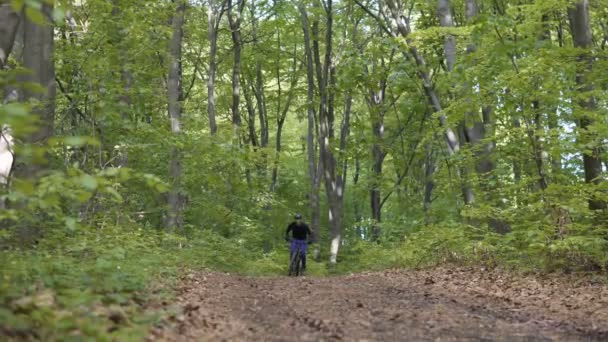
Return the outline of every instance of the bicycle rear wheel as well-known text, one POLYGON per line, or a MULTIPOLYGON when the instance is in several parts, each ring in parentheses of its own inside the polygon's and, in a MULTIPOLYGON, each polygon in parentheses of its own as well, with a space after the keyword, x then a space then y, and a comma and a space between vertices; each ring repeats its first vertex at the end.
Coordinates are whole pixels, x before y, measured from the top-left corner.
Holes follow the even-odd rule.
POLYGON ((301 267, 302 262, 300 250, 298 248, 293 254, 290 261, 289 274, 289 276, 297 276, 301 275, 301 267))

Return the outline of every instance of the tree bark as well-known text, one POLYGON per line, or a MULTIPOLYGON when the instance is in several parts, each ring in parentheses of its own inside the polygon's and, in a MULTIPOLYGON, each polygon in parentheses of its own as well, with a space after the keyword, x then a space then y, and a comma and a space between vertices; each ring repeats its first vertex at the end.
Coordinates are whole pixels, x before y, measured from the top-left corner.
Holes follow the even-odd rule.
POLYGON ((425 159, 424 163, 425 173, 425 182, 423 205, 423 209, 425 213, 425 221, 428 225, 431 221, 428 213, 432 203, 432 193, 435 186, 434 178, 435 168, 435 158, 433 149, 433 145, 430 143, 425 144, 425 159))
MULTIPOLYGON (((325 28, 325 51, 323 65, 317 64, 317 70, 322 70, 320 79, 318 79, 320 99, 319 110, 319 134, 320 158, 323 168, 324 183, 329 209, 329 223, 331 239, 329 264, 334 266, 337 262, 337 256, 341 242, 344 186, 344 180, 337 169, 338 162, 333 152, 331 144, 334 139, 334 94, 336 82, 335 75, 335 67, 333 58, 333 0, 327 0, 325 4, 326 23, 325 28)), ((320 62, 319 45, 315 38, 316 46, 313 48, 316 62, 320 62)))
MULTIPOLYGON (((44 145, 52 134, 55 108, 55 98, 56 90, 54 66, 54 30, 53 23, 49 21, 38 25, 25 16, 24 21, 24 39, 23 66, 32 72, 20 77, 20 81, 40 84, 45 91, 41 92, 31 89, 24 89, 20 95, 20 100, 24 102, 32 100, 40 101, 34 106, 32 114, 38 118, 38 129, 24 138, 24 143, 36 146, 44 145)), ((44 167, 39 163, 31 158, 23 156, 17 156, 17 163, 14 174, 19 178, 34 180, 44 171, 44 167)), ((53 5, 43 3, 40 10, 46 18, 52 18, 53 5)))
MULTIPOLYGON (((272 174, 271 187, 271 191, 275 192, 278 178, 279 160, 282 147, 281 141, 283 128, 287 115, 292 103, 295 90, 299 77, 299 70, 297 70, 297 55, 294 53, 292 69, 292 74, 290 87, 288 91, 287 99, 285 105, 281 106, 280 98, 282 96, 280 83, 281 83, 280 65, 277 62, 277 82, 279 90, 277 104, 277 127, 275 147, 275 160, 272 174)), ((294 51, 295 53, 295 45, 294 47, 294 51)))
MULTIPOLYGON (((453 35, 448 34, 445 38, 444 45, 444 51, 447 69, 448 74, 452 72, 456 63, 456 41, 453 35)), ((437 12, 441 27, 454 27, 454 23, 450 1, 448 0, 438 0, 437 12)), ((469 169, 467 166, 463 166, 461 170, 462 186, 462 193, 465 205, 472 204, 475 200, 474 192, 469 182, 469 169)), ((466 122, 461 122, 458 128, 459 139, 462 144, 466 141, 466 122)))
MULTIPOLYGON (((168 112, 171 124, 171 131, 176 141, 180 137, 182 132, 181 125, 181 116, 182 112, 181 103, 183 95, 182 86, 182 64, 181 66, 182 52, 183 29, 185 18, 186 4, 185 0, 178 0, 176 11, 172 21, 172 26, 173 32, 169 47, 169 53, 170 57, 168 79, 168 112)), ((172 149, 169 175, 172 183, 171 189, 168 195, 168 204, 169 208, 166 225, 169 231, 173 232, 177 229, 181 228, 183 223, 182 212, 184 202, 184 198, 181 192, 181 152, 178 146, 174 146, 172 149)))
POLYGON ((240 100, 240 76, 241 54, 241 45, 242 45, 240 32, 241 26, 241 18, 245 2, 245 0, 237 0, 236 7, 236 13, 233 9, 233 5, 232 0, 228 0, 228 16, 233 46, 233 62, 232 85, 233 94, 232 103, 232 121, 235 139, 238 139, 240 134, 241 118, 239 110, 240 100))
POLYGON ((219 0, 223 2, 220 4, 217 3, 218 0, 209 0, 208 7, 208 37, 210 45, 209 60, 207 82, 208 104, 208 115, 211 135, 215 135, 217 131, 217 127, 215 113, 215 81, 217 66, 216 60, 217 58, 217 43, 220 19, 223 12, 223 7, 224 0, 219 0))
MULTIPOLYGON (((267 147, 269 143, 269 131, 268 118, 264 90, 264 78, 261 58, 258 56, 256 61, 255 76, 255 82, 252 82, 251 86, 256 101, 256 105, 258 112, 258 117, 260 128, 260 138, 259 143, 262 148, 267 147)), ((252 38, 254 46, 257 48, 259 47, 258 34, 258 21, 255 9, 255 1, 252 1, 250 8, 252 19, 251 23, 252 29, 252 38)), ((264 165, 264 173, 265 169, 266 165, 264 165)), ((266 157, 264 154, 264 160, 266 157)))
POLYGON ((14 11, 10 3, 5 3, 5 1, 0 1, 0 69, 4 69, 8 61, 9 56, 12 50, 21 19, 19 14, 14 11))
MULTIPOLYGON (((589 153, 587 146, 583 152, 583 162, 585 177, 585 182, 589 184, 599 185, 602 181, 602 163, 599 145, 594 142, 595 138, 589 129, 595 123, 593 118, 583 112, 594 112, 596 108, 596 101, 593 95, 589 94, 595 88, 588 79, 587 75, 591 73, 593 65, 593 59, 588 50, 593 46, 592 35, 590 24, 589 0, 580 0, 568 9, 568 13, 574 46, 582 50, 578 58, 579 64, 577 68, 576 81, 579 91, 584 99, 577 101, 582 113, 578 114, 578 125, 580 129, 579 141, 582 145, 589 146, 593 146, 589 153)), ((593 197, 589 199, 589 208, 592 210, 601 210, 606 209, 606 202, 602 200, 593 197)))
MULTIPOLYGON (((21 19, 18 13, 13 10, 11 4, 0 0, 0 74, 4 70, 8 62, 8 59, 12 51, 21 19)), ((7 125, 2 125, 0 133, 0 187, 8 188, 9 181, 14 162, 13 139, 10 127, 7 125)), ((4 100, 4 91, 0 87, 0 99, 4 100)), ((5 201, 0 201, 0 209, 5 209, 5 201)))
MULTIPOLYGON (((440 99, 432 84, 426 64, 424 59, 409 37, 411 31, 407 19, 402 15, 403 7, 399 0, 386 0, 386 7, 383 14, 385 18, 391 18, 394 29, 393 35, 397 36, 399 35, 408 41, 409 51, 413 58, 418 68, 418 75, 422 83, 425 94, 433 111, 439 113, 443 111, 440 99)), ((439 118, 440 123, 445 130, 444 136, 450 157, 461 149, 457 134, 448 126, 447 118, 445 114, 440 114, 439 118)))
POLYGON ((386 87, 386 78, 380 81, 380 89, 377 91, 371 91, 369 97, 369 108, 372 119, 372 130, 374 137, 374 142, 372 145, 372 173, 374 177, 370 191, 370 205, 373 223, 372 228, 371 235, 372 241, 376 241, 380 238, 381 230, 380 226, 382 220, 381 213, 382 209, 381 186, 381 181, 383 169, 383 163, 386 156, 383 145, 385 126, 384 120, 385 112, 384 106, 386 87))
POLYGON ((315 134, 317 125, 314 99, 314 91, 315 87, 313 55, 311 44, 311 40, 310 25, 306 9, 302 3, 298 2, 298 7, 300 14, 304 39, 306 62, 307 88, 307 118, 308 122, 307 131, 307 145, 308 169, 310 188, 309 192, 311 219, 311 228, 313 232, 313 239, 316 243, 314 253, 315 260, 319 260, 320 256, 319 244, 320 236, 320 207, 319 194, 321 161, 317 159, 316 153, 315 134))
MULTIPOLYGON (((120 105, 120 113, 121 119, 125 122, 129 121, 129 114, 128 110, 131 105, 131 97, 129 93, 133 84, 133 75, 127 66, 128 64, 128 57, 125 50, 121 48, 118 52, 119 56, 121 72, 121 78, 123 85, 123 90, 119 97, 118 101, 120 105)), ((128 152, 122 145, 121 148, 114 152, 118 153, 117 160, 118 167, 126 167, 128 163, 128 152)), ((120 14, 120 9, 118 0, 112 0, 112 17, 117 18, 120 14)), ((118 26, 116 34, 118 38, 117 40, 117 44, 124 44, 125 35, 122 32, 122 27, 118 26)), ((69 21, 75 25, 75 21, 71 14, 69 16, 69 21)), ((125 137, 127 136, 128 132, 126 132, 125 137)))
POLYGON ((259 146, 255 125, 256 115, 248 84, 247 83, 245 78, 243 81, 243 94, 245 98, 246 106, 248 114, 248 118, 247 120, 249 141, 251 145, 255 148, 255 147, 259 146))

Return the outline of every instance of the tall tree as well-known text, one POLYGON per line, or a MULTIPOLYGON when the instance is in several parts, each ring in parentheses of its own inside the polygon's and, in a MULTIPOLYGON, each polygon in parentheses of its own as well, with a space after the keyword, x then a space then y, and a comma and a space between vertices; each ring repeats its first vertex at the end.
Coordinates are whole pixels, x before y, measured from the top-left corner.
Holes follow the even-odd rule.
POLYGON ((14 11, 9 0, 2 0, 0 3, 0 69, 3 69, 8 61, 8 58, 12 50, 21 18, 19 14, 14 11))
MULTIPOLYGON (((456 63, 456 38, 451 34, 447 34, 444 40, 444 51, 447 73, 451 74, 456 63)), ((450 0, 438 0, 437 7, 437 13, 441 27, 450 28, 455 27, 450 0)), ((465 204, 470 204, 474 202, 474 195, 473 190, 469 182, 469 172, 466 166, 462 170, 461 175, 463 179, 462 191, 463 199, 465 204)), ((466 129, 464 121, 459 124, 458 130, 461 142, 466 141, 466 129)), ((452 89, 455 85, 451 85, 452 89)))
MULTIPOLYGON (((264 148, 268 146, 269 140, 269 131, 268 114, 265 93, 265 82, 263 70, 263 54, 256 54, 255 59, 255 77, 251 77, 250 85, 256 101, 256 107, 258 112, 258 116, 260 128, 260 140, 259 138, 260 147, 264 148)), ((260 12, 253 0, 250 4, 251 20, 251 33, 254 47, 260 50, 261 41, 259 19, 260 12)))
POLYGON ((226 0, 209 0, 207 5, 208 17, 208 38, 210 46, 208 66, 207 83, 207 92, 208 116, 211 135, 215 135, 217 131, 217 127, 215 111, 215 84, 217 68, 217 49, 219 28, 221 19, 225 9, 226 0))
MULTIPOLYGON (((307 144, 308 172, 310 188, 309 193, 309 199, 311 215, 311 225, 313 233, 313 239, 318 240, 320 236, 320 207, 319 190, 320 184, 321 162, 317 158, 315 138, 318 133, 315 103, 315 78, 314 74, 315 66, 313 60, 312 38, 308 14, 305 5, 299 0, 297 4, 300 15, 304 39, 305 57, 306 61, 307 95, 307 144)), ((319 248, 317 243, 314 255, 315 259, 319 259, 320 253, 319 248)))
MULTIPOLYGON (((20 101, 35 101, 36 103, 33 109, 33 114, 38 121, 38 129, 24 138, 24 142, 33 146, 38 146, 46 143, 52 134, 55 109, 55 96, 56 90, 54 66, 54 26, 52 20, 53 4, 41 3, 40 11, 42 18, 34 21, 32 16, 25 16, 23 24, 24 39, 23 56, 23 66, 31 71, 21 76, 21 81, 39 84, 43 90, 28 88, 21 90, 20 101)), ((15 172, 16 177, 27 179, 35 179, 44 169, 41 162, 30 156, 18 156, 15 172)))
MULTIPOLYGON (((168 93, 168 112, 171 124, 171 131, 176 141, 179 140, 182 132, 181 123, 183 93, 182 88, 182 51, 183 29, 185 20, 186 4, 186 0, 176 0, 176 10, 172 20, 172 28, 173 32, 169 45, 169 67, 167 87, 168 93)), ((169 174, 172 182, 172 187, 168 195, 168 204, 169 208, 166 225, 169 230, 173 231, 177 228, 181 228, 183 223, 182 214, 182 209, 184 202, 184 198, 181 189, 181 152, 178 146, 178 141, 172 149, 169 174)))
MULTIPOLYGON (((579 139, 582 146, 584 146, 583 155, 583 163, 586 183, 597 185, 601 183, 602 166, 601 153, 600 148, 594 138, 592 131, 595 121, 592 114, 596 109, 596 100, 592 93, 594 87, 589 79, 589 75, 592 71, 593 65, 593 58, 589 50, 593 45, 591 26, 591 21, 588 0, 581 0, 576 2, 568 10, 569 17, 574 46, 580 49, 576 77, 576 81, 581 100, 577 101, 578 105, 577 111, 578 124, 580 131, 579 139)), ((606 209, 606 202, 593 196, 589 200, 589 208, 592 210, 601 210, 606 209)))
MULTIPOLYGON (((15 39, 20 22, 20 15, 14 11, 11 5, 8 1, 0 1, 0 73, 4 72, 6 66, 14 45, 15 39)), ((0 133, 0 187, 4 187, 8 186, 14 160, 13 149, 13 137, 9 125, 2 125, 0 133)), ((3 101, 5 95, 3 89, 0 88, 0 101, 3 101)), ((0 201, 0 209, 4 208, 5 204, 4 201, 0 201)))
MULTIPOLYGON (((382 56, 380 59, 380 67, 375 60, 372 63, 372 74, 378 72, 382 75, 376 87, 372 87, 366 99, 371 117, 371 124, 374 141, 371 148, 372 156, 372 173, 373 179, 371 183, 370 196, 370 205, 373 223, 372 230, 372 239, 377 240, 380 236, 380 226, 382 219, 381 215, 382 209, 381 184, 383 165, 386 155, 387 154, 384 147, 386 103, 385 104, 388 78, 389 72, 385 69, 389 69, 396 49, 392 49, 388 64, 382 56)), ((368 67, 365 65, 366 74, 369 74, 368 67)))
MULTIPOLYGON (((318 25, 313 25, 313 54, 316 66, 319 97, 319 107, 318 111, 319 131, 318 138, 319 142, 320 160, 322 164, 322 172, 329 211, 328 215, 331 241, 330 250, 330 264, 335 265, 337 262, 337 258, 342 236, 343 205, 345 176, 339 167, 339 163, 334 153, 335 135, 334 131, 336 86, 336 67, 333 49, 333 29, 334 19, 333 0, 329 0, 324 3, 326 21, 325 22, 324 57, 322 63, 320 56, 320 37, 318 25)), ((344 114, 346 124, 350 114, 350 105, 347 105, 344 114)), ((318 10, 318 3, 314 7, 318 10)), ((343 128, 348 130, 348 125, 343 128)))
MULTIPOLYGON (((294 46, 293 64, 290 70, 291 74, 290 86, 288 90, 287 98, 283 106, 281 100, 283 96, 282 85, 281 86, 282 80, 280 60, 280 53, 277 59, 276 73, 277 77, 277 89, 278 93, 277 100, 276 125, 275 148, 275 160, 272 172, 271 191, 275 192, 278 179, 278 175, 280 156, 282 148, 282 139, 283 129, 287 115, 291 107, 296 89, 297 84, 300 77, 301 68, 298 67, 298 57, 295 50, 298 46, 294 46)), ((277 41, 280 52, 280 32, 277 41)))
MULTIPOLYGON (((118 18, 122 16, 120 4, 117 0, 112 0, 112 15, 118 23, 116 25, 117 32, 115 33, 117 38, 115 43, 119 48, 118 55, 120 63, 120 72, 122 84, 122 90, 119 96, 120 114, 121 120, 123 121, 121 126, 127 126, 130 119, 129 114, 129 108, 132 103, 132 99, 129 93, 134 82, 132 73, 129 66, 129 59, 126 49, 120 48, 125 45, 126 34, 118 18)), ((117 165, 123 167, 127 166, 128 160, 128 152, 124 146, 121 146, 117 153, 117 165)), ((71 14, 68 14, 68 21, 72 27, 74 24, 74 19, 71 14)))
POLYGON ((241 32, 241 19, 246 0, 238 0, 233 4, 233 0, 228 0, 228 5, 227 14, 229 21, 230 28, 233 45, 233 62, 232 85, 232 92, 233 96, 232 107, 232 122, 234 129, 234 134, 236 139, 239 138, 241 122, 240 110, 240 78, 241 56, 242 45, 241 32))

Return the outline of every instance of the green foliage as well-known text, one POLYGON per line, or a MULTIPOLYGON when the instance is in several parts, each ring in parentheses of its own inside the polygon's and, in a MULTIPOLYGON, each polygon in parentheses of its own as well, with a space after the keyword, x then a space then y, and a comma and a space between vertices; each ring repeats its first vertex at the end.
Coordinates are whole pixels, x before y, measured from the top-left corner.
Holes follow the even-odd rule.
MULTIPOLYGON (((300 14, 290 2, 247 1, 243 11, 240 98, 241 127, 232 126, 233 48, 226 15, 220 20, 215 91, 218 135, 210 136, 206 111, 209 52, 207 9, 201 2, 189 3, 183 41, 181 135, 171 134, 167 112, 168 47, 175 4, 167 1, 63 1, 11 0, 12 6, 36 24, 50 20, 41 13, 42 3, 54 3, 56 104, 50 141, 28 143, 28 138, 44 124, 34 113, 39 103, 23 99, 0 105, 0 121, 11 129, 20 166, 38 166, 36 177, 13 178, 0 194, 7 205, 0 210, 0 276, 0 329, 7 327, 13 334, 41 339, 137 339, 156 318, 143 304, 166 292, 184 269, 207 268, 256 276, 284 275, 289 251, 281 236, 295 211, 310 221, 310 181, 307 162, 307 73, 300 14), (171 234, 166 233, 169 191, 179 194, 183 224, 171 234), (274 142, 290 91, 292 95, 282 131, 280 152, 274 142), (268 145, 262 146, 261 124, 268 125, 268 145), (179 177, 169 171, 171 161, 179 159, 179 177)), ((603 41, 587 51, 573 47, 567 12, 572 0, 484 2, 477 18, 465 18, 463 1, 452 1, 455 27, 440 27, 435 2, 415 1, 408 4, 412 33, 408 38, 385 34, 373 3, 367 12, 350 1, 334 1, 334 63, 336 82, 332 89, 335 136, 329 141, 339 162, 346 162, 346 181, 341 249, 336 268, 327 268, 324 262, 309 262, 309 275, 318 276, 395 267, 428 267, 443 263, 480 263, 546 271, 606 270, 608 259, 606 212, 589 210, 588 199, 608 200, 608 182, 586 182, 582 154, 598 154, 605 160, 607 60, 603 41), (346 150, 337 152, 346 95, 354 98, 346 150), (450 36, 457 42, 456 63, 453 72, 446 72, 444 42, 450 36), (380 191, 383 206, 381 220, 370 215, 370 190, 380 191), (459 136, 461 149, 452 155, 447 152, 444 137, 449 126, 459 136), (374 172, 373 147, 383 150, 382 172, 374 172), (468 130, 482 126, 485 134, 476 143, 468 130), (429 89, 435 91, 443 110, 429 104, 429 89), (462 192, 466 187, 476 196, 472 203, 464 203, 462 192), (372 228, 381 228, 380 240, 372 242, 372 228), (422 85, 420 74, 427 73, 431 84, 422 85), (592 119, 587 129, 580 128, 581 119, 592 119), (424 63, 411 56, 415 46, 424 63), (373 131, 382 120, 382 134, 373 131), (593 95, 595 108, 585 105, 593 95), (591 71, 580 74, 592 62, 591 71)), ((17 50, 0 73, 0 88, 42 93, 43 86, 21 82, 24 71, 17 50)), ((322 260, 327 259, 329 237, 326 196, 322 185, 319 245, 322 260)), ((594 37, 605 37, 606 8, 591 4, 591 27, 594 37)), ((310 22, 316 21, 320 42, 326 33, 326 10, 305 0, 310 22)), ((314 108, 319 111, 320 84, 313 84, 314 108)), ((318 43, 321 60, 326 46, 318 43)))
MULTIPOLYGON (((0 306, 1 328, 10 335, 20 336, 24 335, 46 340, 62 339, 66 336, 76 336, 86 339, 119 339, 138 340, 145 336, 147 327, 158 320, 160 313, 146 306, 153 301, 170 300, 171 290, 181 270, 208 268, 216 270, 254 275, 276 275, 285 273, 288 258, 287 252, 263 254, 250 249, 246 244, 239 245, 210 231, 204 231, 187 240, 177 235, 169 235, 136 225, 120 226, 111 225, 100 229, 81 229, 76 233, 58 232, 46 236, 35 249, 0 251, 0 261, 5 265, 0 271, 0 306)), ((311 266, 311 273, 318 273, 319 266, 311 266)))

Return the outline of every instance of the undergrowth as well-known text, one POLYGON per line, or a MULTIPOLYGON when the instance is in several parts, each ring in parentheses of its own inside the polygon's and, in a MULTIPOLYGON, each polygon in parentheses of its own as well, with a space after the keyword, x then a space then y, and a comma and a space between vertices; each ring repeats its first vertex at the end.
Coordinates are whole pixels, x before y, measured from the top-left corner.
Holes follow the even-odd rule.
POLYGON ((151 308, 150 304, 164 300, 170 300, 175 286, 183 270, 204 268, 253 275, 276 275, 284 271, 279 261, 285 256, 279 253, 262 254, 233 243, 212 232, 206 232, 189 240, 176 236, 143 229, 106 228, 102 230, 91 230, 72 235, 46 236, 35 249, 0 251, 0 261, 3 266, 0 271, 0 335, 20 339, 53 340, 75 339, 114 340, 140 340, 145 334, 149 325, 159 321, 164 314, 151 308))
MULTIPOLYGON (((254 276, 284 276, 288 257, 288 244, 265 253, 245 241, 235 242, 210 231, 204 231, 189 239, 135 226, 130 229, 120 227, 84 230, 77 233, 62 233, 45 237, 36 248, 24 250, 5 250, 0 253, 0 261, 3 266, 0 270, 0 335, 23 339, 52 340, 138 340, 144 337, 150 325, 157 323, 169 313, 154 309, 152 303, 171 299, 180 275, 186 270, 208 269, 254 276)), ((396 268, 425 268, 447 263, 496 266, 500 265, 522 270, 550 271, 561 270, 605 270, 608 259, 606 241, 602 238, 593 239, 571 236, 561 239, 552 239, 541 232, 536 234, 515 231, 506 235, 498 235, 474 227, 456 228, 447 225, 428 227, 404 236, 398 241, 377 243, 345 240, 337 267, 328 268, 325 262, 316 262, 309 256, 308 275, 317 277, 355 272, 396 268)))

